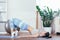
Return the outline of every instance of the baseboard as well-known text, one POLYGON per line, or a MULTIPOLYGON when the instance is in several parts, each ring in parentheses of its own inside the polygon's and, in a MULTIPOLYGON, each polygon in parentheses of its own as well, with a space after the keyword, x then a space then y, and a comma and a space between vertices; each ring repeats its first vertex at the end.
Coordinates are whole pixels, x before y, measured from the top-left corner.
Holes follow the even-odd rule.
POLYGON ((7 34, 7 32, 0 32, 0 34, 7 34))

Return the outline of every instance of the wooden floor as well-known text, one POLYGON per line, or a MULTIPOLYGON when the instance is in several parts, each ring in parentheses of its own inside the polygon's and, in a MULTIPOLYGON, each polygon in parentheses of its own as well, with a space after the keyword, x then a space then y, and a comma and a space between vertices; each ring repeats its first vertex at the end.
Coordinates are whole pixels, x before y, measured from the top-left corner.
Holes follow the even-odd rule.
POLYGON ((33 38, 35 37, 30 38, 26 37, 28 38, 0 38, 0 40, 60 40, 60 37, 54 37, 49 39, 43 38, 33 38))
MULTIPOLYGON (((53 37, 48 39, 47 38, 43 38, 31 37, 22 37, 10 38, 9 37, 5 38, 1 37, 3 38, 0 38, 0 40, 60 40, 60 36, 57 36, 53 35, 53 37)), ((29 33, 19 33, 19 36, 24 36, 29 35, 29 33)), ((0 36, 11 36, 8 34, 0 34, 0 36)))

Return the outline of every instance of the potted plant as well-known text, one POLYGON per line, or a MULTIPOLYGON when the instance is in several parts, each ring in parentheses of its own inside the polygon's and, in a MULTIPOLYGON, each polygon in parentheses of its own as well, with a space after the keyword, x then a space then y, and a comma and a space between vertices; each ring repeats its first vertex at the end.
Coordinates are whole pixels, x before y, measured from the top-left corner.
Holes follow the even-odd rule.
POLYGON ((51 9, 47 7, 46 6, 47 10, 45 8, 43 11, 38 7, 40 6, 36 6, 37 9, 42 19, 44 28, 45 31, 51 33, 51 29, 52 27, 51 26, 53 18, 53 13, 52 9, 51 9))

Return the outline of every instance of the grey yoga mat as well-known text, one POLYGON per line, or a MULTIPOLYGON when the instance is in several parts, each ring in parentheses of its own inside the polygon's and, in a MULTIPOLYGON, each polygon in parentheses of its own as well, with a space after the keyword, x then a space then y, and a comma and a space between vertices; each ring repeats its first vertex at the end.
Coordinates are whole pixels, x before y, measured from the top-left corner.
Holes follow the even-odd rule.
POLYGON ((0 36, 0 38, 17 38, 17 35, 16 37, 6 36, 0 36))

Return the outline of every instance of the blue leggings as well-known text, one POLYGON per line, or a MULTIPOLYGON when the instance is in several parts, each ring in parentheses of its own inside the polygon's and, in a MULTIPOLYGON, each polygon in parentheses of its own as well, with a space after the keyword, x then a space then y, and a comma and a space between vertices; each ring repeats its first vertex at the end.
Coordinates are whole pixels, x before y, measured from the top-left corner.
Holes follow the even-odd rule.
POLYGON ((23 22, 23 24, 22 21, 16 18, 13 19, 11 20, 9 20, 9 23, 11 28, 16 28, 16 27, 19 27, 21 30, 28 30, 28 24, 25 23, 23 22), (14 25, 16 25, 16 27, 14 25), (21 23, 22 23, 22 24, 21 23))

